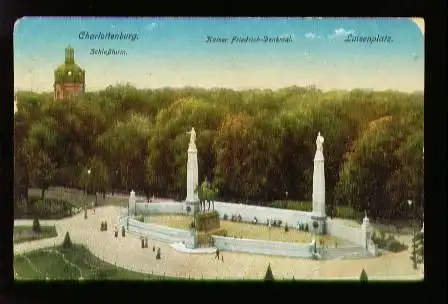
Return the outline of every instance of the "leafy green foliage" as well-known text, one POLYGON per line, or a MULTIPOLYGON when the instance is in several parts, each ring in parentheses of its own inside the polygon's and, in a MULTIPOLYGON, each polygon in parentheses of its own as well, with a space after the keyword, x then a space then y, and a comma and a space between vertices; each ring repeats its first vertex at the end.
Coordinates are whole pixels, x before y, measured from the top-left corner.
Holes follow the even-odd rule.
MULTIPOLYGON (((410 212, 403 203, 408 198, 416 202, 416 214, 420 214, 424 202, 422 149, 423 145, 423 95, 389 91, 375 92, 360 90, 323 92, 313 87, 291 87, 278 90, 255 90, 237 91, 226 89, 201 89, 189 88, 177 89, 139 90, 128 84, 110 86, 101 91, 88 93, 67 103, 55 100, 47 93, 17 92, 18 113, 14 116, 14 156, 16 200, 20 197, 20 185, 40 187, 43 199, 48 186, 58 186, 84 188, 86 184, 85 169, 92 168, 88 183, 89 191, 138 191, 181 200, 185 198, 188 137, 185 133, 194 126, 197 132, 197 143, 200 181, 207 175, 213 182, 212 190, 218 189, 210 200, 237 200, 266 202, 284 199, 295 201, 311 201, 313 160, 317 132, 321 131, 325 139, 327 215, 358 218, 366 209, 373 218, 393 219, 410 217, 410 212)), ((286 208, 297 208, 288 204, 286 208)))
POLYGON ((413 269, 417 269, 418 264, 420 264, 424 263, 424 233, 418 232, 412 239, 412 249, 410 258, 413 264, 413 269))
POLYGON ((368 278, 367 274, 364 269, 363 269, 360 276, 360 281, 366 283, 368 282, 368 278))
POLYGON ((68 231, 67 231, 64 238, 62 245, 63 250, 64 249, 68 249, 73 247, 73 245, 68 231))
POLYGON ((269 264, 267 269, 266 272, 264 279, 266 281, 274 281, 274 277, 272 272, 270 264, 269 264))

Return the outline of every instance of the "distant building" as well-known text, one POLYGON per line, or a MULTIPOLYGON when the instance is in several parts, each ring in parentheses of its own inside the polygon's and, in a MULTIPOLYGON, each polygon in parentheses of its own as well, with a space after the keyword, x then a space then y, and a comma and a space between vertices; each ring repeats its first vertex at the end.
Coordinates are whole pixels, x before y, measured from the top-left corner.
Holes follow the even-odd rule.
POLYGON ((85 93, 85 70, 81 69, 75 62, 74 57, 74 49, 69 45, 65 50, 65 63, 61 65, 55 70, 54 75, 55 80, 54 83, 54 99, 69 99, 77 95, 85 93))

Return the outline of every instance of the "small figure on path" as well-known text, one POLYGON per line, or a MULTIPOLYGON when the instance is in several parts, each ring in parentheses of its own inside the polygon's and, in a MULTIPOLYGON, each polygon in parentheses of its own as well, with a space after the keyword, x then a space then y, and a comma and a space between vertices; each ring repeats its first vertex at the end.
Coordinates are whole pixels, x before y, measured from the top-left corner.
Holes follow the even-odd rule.
POLYGON ((148 239, 149 238, 145 237, 145 248, 148 248, 148 239))
POLYGON ((118 229, 116 225, 114 230, 115 238, 119 237, 118 236, 118 229))
POLYGON ((153 244, 152 251, 155 252, 155 246, 153 244))
POLYGON ((158 246, 157 251, 156 258, 157 260, 161 258, 160 246, 159 248, 158 246))
POLYGON ((93 212, 94 215, 95 213, 95 202, 93 201, 92 200, 91 204, 93 212))
POLYGON ((221 251, 221 260, 223 263, 223 253, 221 251))
POLYGON ((143 237, 140 238, 141 242, 141 248, 145 248, 144 245, 145 247, 145 242, 143 237))
POLYGON ((215 259, 216 259, 220 260, 219 259, 220 252, 218 248, 217 247, 215 254, 216 252, 215 259))
POLYGON ((125 237, 125 228, 123 225, 121 231, 122 229, 122 237, 125 237))

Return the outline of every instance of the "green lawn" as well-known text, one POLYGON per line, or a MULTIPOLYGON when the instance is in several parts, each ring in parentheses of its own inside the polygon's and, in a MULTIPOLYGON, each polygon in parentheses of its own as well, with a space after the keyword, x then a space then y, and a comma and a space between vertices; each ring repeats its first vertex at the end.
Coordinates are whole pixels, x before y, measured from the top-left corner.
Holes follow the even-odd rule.
POLYGON ((65 250, 60 247, 38 250, 21 255, 14 256, 14 271, 16 280, 44 280, 47 278, 51 280, 77 280, 81 277, 85 280, 154 280, 169 279, 171 278, 135 272, 124 269, 102 261, 93 255, 83 245, 74 245, 72 249, 65 250))
POLYGON ((32 226, 20 226, 18 227, 14 227, 13 234, 13 243, 16 244, 24 242, 43 239, 55 237, 58 235, 54 226, 41 226, 41 232, 36 234, 32 232, 32 226))
MULTIPOLYGON (((54 199, 65 200, 71 203, 77 207, 84 207, 85 203, 87 202, 90 208, 90 203, 95 200, 95 195, 89 194, 86 196, 84 192, 80 190, 55 187, 48 189, 45 193, 45 197, 54 199)), ((106 205, 127 206, 127 200, 122 198, 112 197, 107 197, 103 199, 102 195, 98 194, 98 206, 106 205)), ((27 191, 29 196, 41 197, 41 189, 31 188, 27 191)))

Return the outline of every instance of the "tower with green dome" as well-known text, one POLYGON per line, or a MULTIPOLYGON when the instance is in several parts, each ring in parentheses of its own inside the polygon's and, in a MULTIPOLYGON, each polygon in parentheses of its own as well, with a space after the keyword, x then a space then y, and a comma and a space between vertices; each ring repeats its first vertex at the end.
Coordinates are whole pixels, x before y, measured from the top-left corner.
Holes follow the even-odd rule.
POLYGON ((77 95, 85 93, 85 70, 81 69, 75 62, 74 57, 74 49, 69 45, 65 50, 65 62, 56 69, 54 73, 54 99, 69 99, 77 95))

